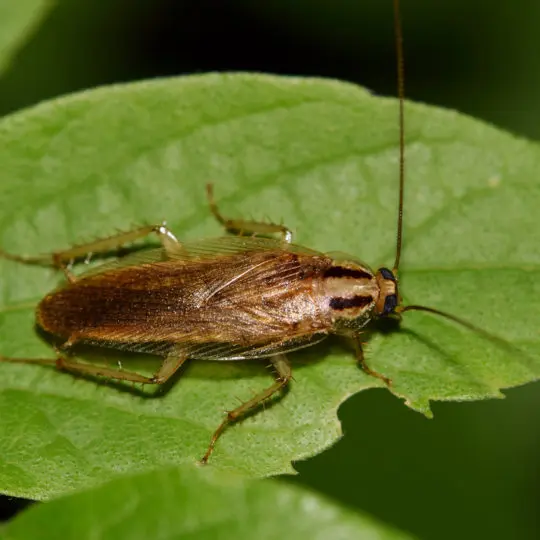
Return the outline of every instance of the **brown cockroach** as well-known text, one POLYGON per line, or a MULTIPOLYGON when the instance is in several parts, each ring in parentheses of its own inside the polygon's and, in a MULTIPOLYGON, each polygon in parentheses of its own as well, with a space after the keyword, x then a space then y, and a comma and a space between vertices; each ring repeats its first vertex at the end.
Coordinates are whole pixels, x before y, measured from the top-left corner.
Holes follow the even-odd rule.
POLYGON ((394 0, 399 98, 399 196, 396 257, 393 269, 383 267, 375 271, 353 257, 337 258, 293 244, 291 231, 285 226, 223 217, 214 202, 212 188, 208 185, 208 198, 211 211, 224 228, 239 235, 192 243, 181 243, 165 225, 147 226, 48 255, 25 257, 0 252, 4 258, 28 264, 51 264, 65 272, 66 283, 46 296, 36 308, 37 326, 62 341, 55 359, 12 358, 0 357, 4 361, 51 365, 65 371, 139 383, 164 384, 188 358, 204 360, 246 360, 268 356, 276 372, 275 383, 228 413, 213 435, 202 462, 206 462, 225 427, 286 387, 292 376, 286 353, 314 344, 331 334, 345 335, 353 341, 358 362, 365 372, 391 385, 389 378, 370 369, 364 360, 360 335, 368 323, 380 317, 398 317, 405 311, 420 310, 440 315, 472 328, 469 323, 435 309, 416 305, 402 306, 398 290, 397 272, 401 255, 404 181, 404 77, 402 43, 398 0, 394 0), (134 372, 77 361, 70 353, 76 343, 158 355, 165 359, 151 378, 134 372), (151 234, 156 234, 163 247, 130 255, 77 276, 70 272, 71 263, 92 254, 107 252, 151 234))

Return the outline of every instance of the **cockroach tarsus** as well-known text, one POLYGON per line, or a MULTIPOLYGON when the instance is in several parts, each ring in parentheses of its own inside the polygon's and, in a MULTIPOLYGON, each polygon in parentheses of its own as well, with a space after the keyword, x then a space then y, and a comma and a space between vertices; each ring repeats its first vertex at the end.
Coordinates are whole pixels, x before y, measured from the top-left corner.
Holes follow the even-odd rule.
POLYGON ((382 267, 375 272, 353 257, 338 258, 293 244, 291 231, 283 225, 223 217, 215 203, 211 184, 207 190, 210 211, 226 230, 238 235, 192 243, 181 243, 165 224, 146 226, 47 255, 27 257, 0 252, 0 256, 20 263, 52 265, 65 273, 66 283, 46 296, 37 306, 36 319, 39 327, 62 342, 55 359, 13 358, 0 356, 0 361, 52 365, 69 372, 145 384, 164 384, 175 374, 188 358, 206 360, 245 360, 268 357, 276 374, 272 385, 229 412, 213 434, 208 448, 201 461, 206 464, 217 441, 227 426, 286 387, 292 378, 292 370, 286 353, 317 343, 330 334, 344 335, 352 341, 358 362, 365 372, 391 386, 393 381, 366 365, 360 338, 367 324, 379 317, 400 317, 405 311, 420 310, 442 316, 474 330, 479 330, 466 321, 433 308, 416 305, 403 306, 399 297, 397 275, 401 252, 404 181, 404 75, 399 0, 393 0, 395 16, 399 106, 399 196, 396 257, 393 269, 382 267), (150 377, 135 372, 75 361, 72 348, 80 343, 164 357, 161 367, 150 377), (157 236, 162 248, 132 254, 77 276, 70 269, 73 262, 93 254, 105 253, 152 234, 157 236))

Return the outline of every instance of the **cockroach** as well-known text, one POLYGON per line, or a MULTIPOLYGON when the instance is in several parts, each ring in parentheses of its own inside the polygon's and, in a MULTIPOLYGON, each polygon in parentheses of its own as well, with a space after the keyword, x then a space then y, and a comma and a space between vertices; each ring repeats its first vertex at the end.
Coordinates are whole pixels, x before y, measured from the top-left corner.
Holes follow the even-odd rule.
POLYGON ((393 381, 368 367, 364 359, 361 336, 367 324, 378 318, 399 318, 406 311, 421 310, 447 318, 471 328, 470 323, 436 309, 418 305, 402 305, 398 287, 398 271, 402 246, 403 201, 405 177, 404 96, 404 67, 399 0, 393 0, 398 73, 399 121, 399 193, 396 254, 393 269, 383 267, 375 271, 352 256, 339 259, 292 243, 292 232, 283 225, 223 217, 215 203, 211 184, 207 190, 210 210, 226 230, 238 235, 192 243, 181 243, 165 224, 143 227, 47 255, 28 257, 0 252, 4 258, 27 264, 49 264, 63 271, 67 282, 46 296, 36 308, 37 326, 63 343, 56 349, 56 359, 13 358, 0 357, 2 361, 52 365, 63 371, 136 383, 163 384, 175 374, 187 359, 233 361, 268 357, 275 371, 275 383, 228 413, 211 437, 210 443, 201 461, 206 463, 225 427, 287 387, 293 374, 286 353, 315 344, 331 334, 346 336, 353 342, 357 360, 365 372, 391 386, 393 381), (73 354, 72 347, 82 344, 158 355, 164 359, 160 367, 150 378, 135 372, 81 362, 73 354), (157 235, 162 248, 129 255, 76 276, 70 271, 72 263, 89 255, 109 252, 151 234, 157 235))

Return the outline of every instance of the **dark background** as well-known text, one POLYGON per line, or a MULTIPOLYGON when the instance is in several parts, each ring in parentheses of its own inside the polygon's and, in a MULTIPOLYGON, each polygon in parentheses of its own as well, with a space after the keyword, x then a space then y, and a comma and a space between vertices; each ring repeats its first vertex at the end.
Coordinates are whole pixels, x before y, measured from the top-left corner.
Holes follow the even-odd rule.
MULTIPOLYGON (((391 0, 60 0, 34 34, 21 49, 0 82, 0 114, 5 114, 54 96, 99 85, 162 76, 211 71, 248 70, 287 74, 324 76, 354 81, 379 94, 395 94, 395 67, 391 0)), ((339 409, 346 436, 328 452, 296 465, 300 475, 293 481, 312 486, 322 492, 424 538, 540 538, 540 386, 535 384, 506 392, 507 400, 456 404, 434 403, 435 420, 430 421, 407 409, 386 391, 374 390, 354 396, 339 409)), ((540 2, 533 0, 505 2, 459 0, 432 2, 403 0, 403 9, 408 97, 412 99, 460 110, 523 136, 540 139, 540 2)), ((3 498, 0 509, 4 518, 13 514, 25 502, 3 498)))

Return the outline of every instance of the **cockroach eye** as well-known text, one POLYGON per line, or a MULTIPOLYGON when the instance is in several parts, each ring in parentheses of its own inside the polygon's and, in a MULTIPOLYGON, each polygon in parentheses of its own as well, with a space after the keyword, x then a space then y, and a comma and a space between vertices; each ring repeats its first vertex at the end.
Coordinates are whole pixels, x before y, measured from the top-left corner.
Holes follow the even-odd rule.
POLYGON ((383 315, 387 315, 393 312, 398 305, 398 299, 396 294, 391 294, 386 297, 383 311, 383 315))

